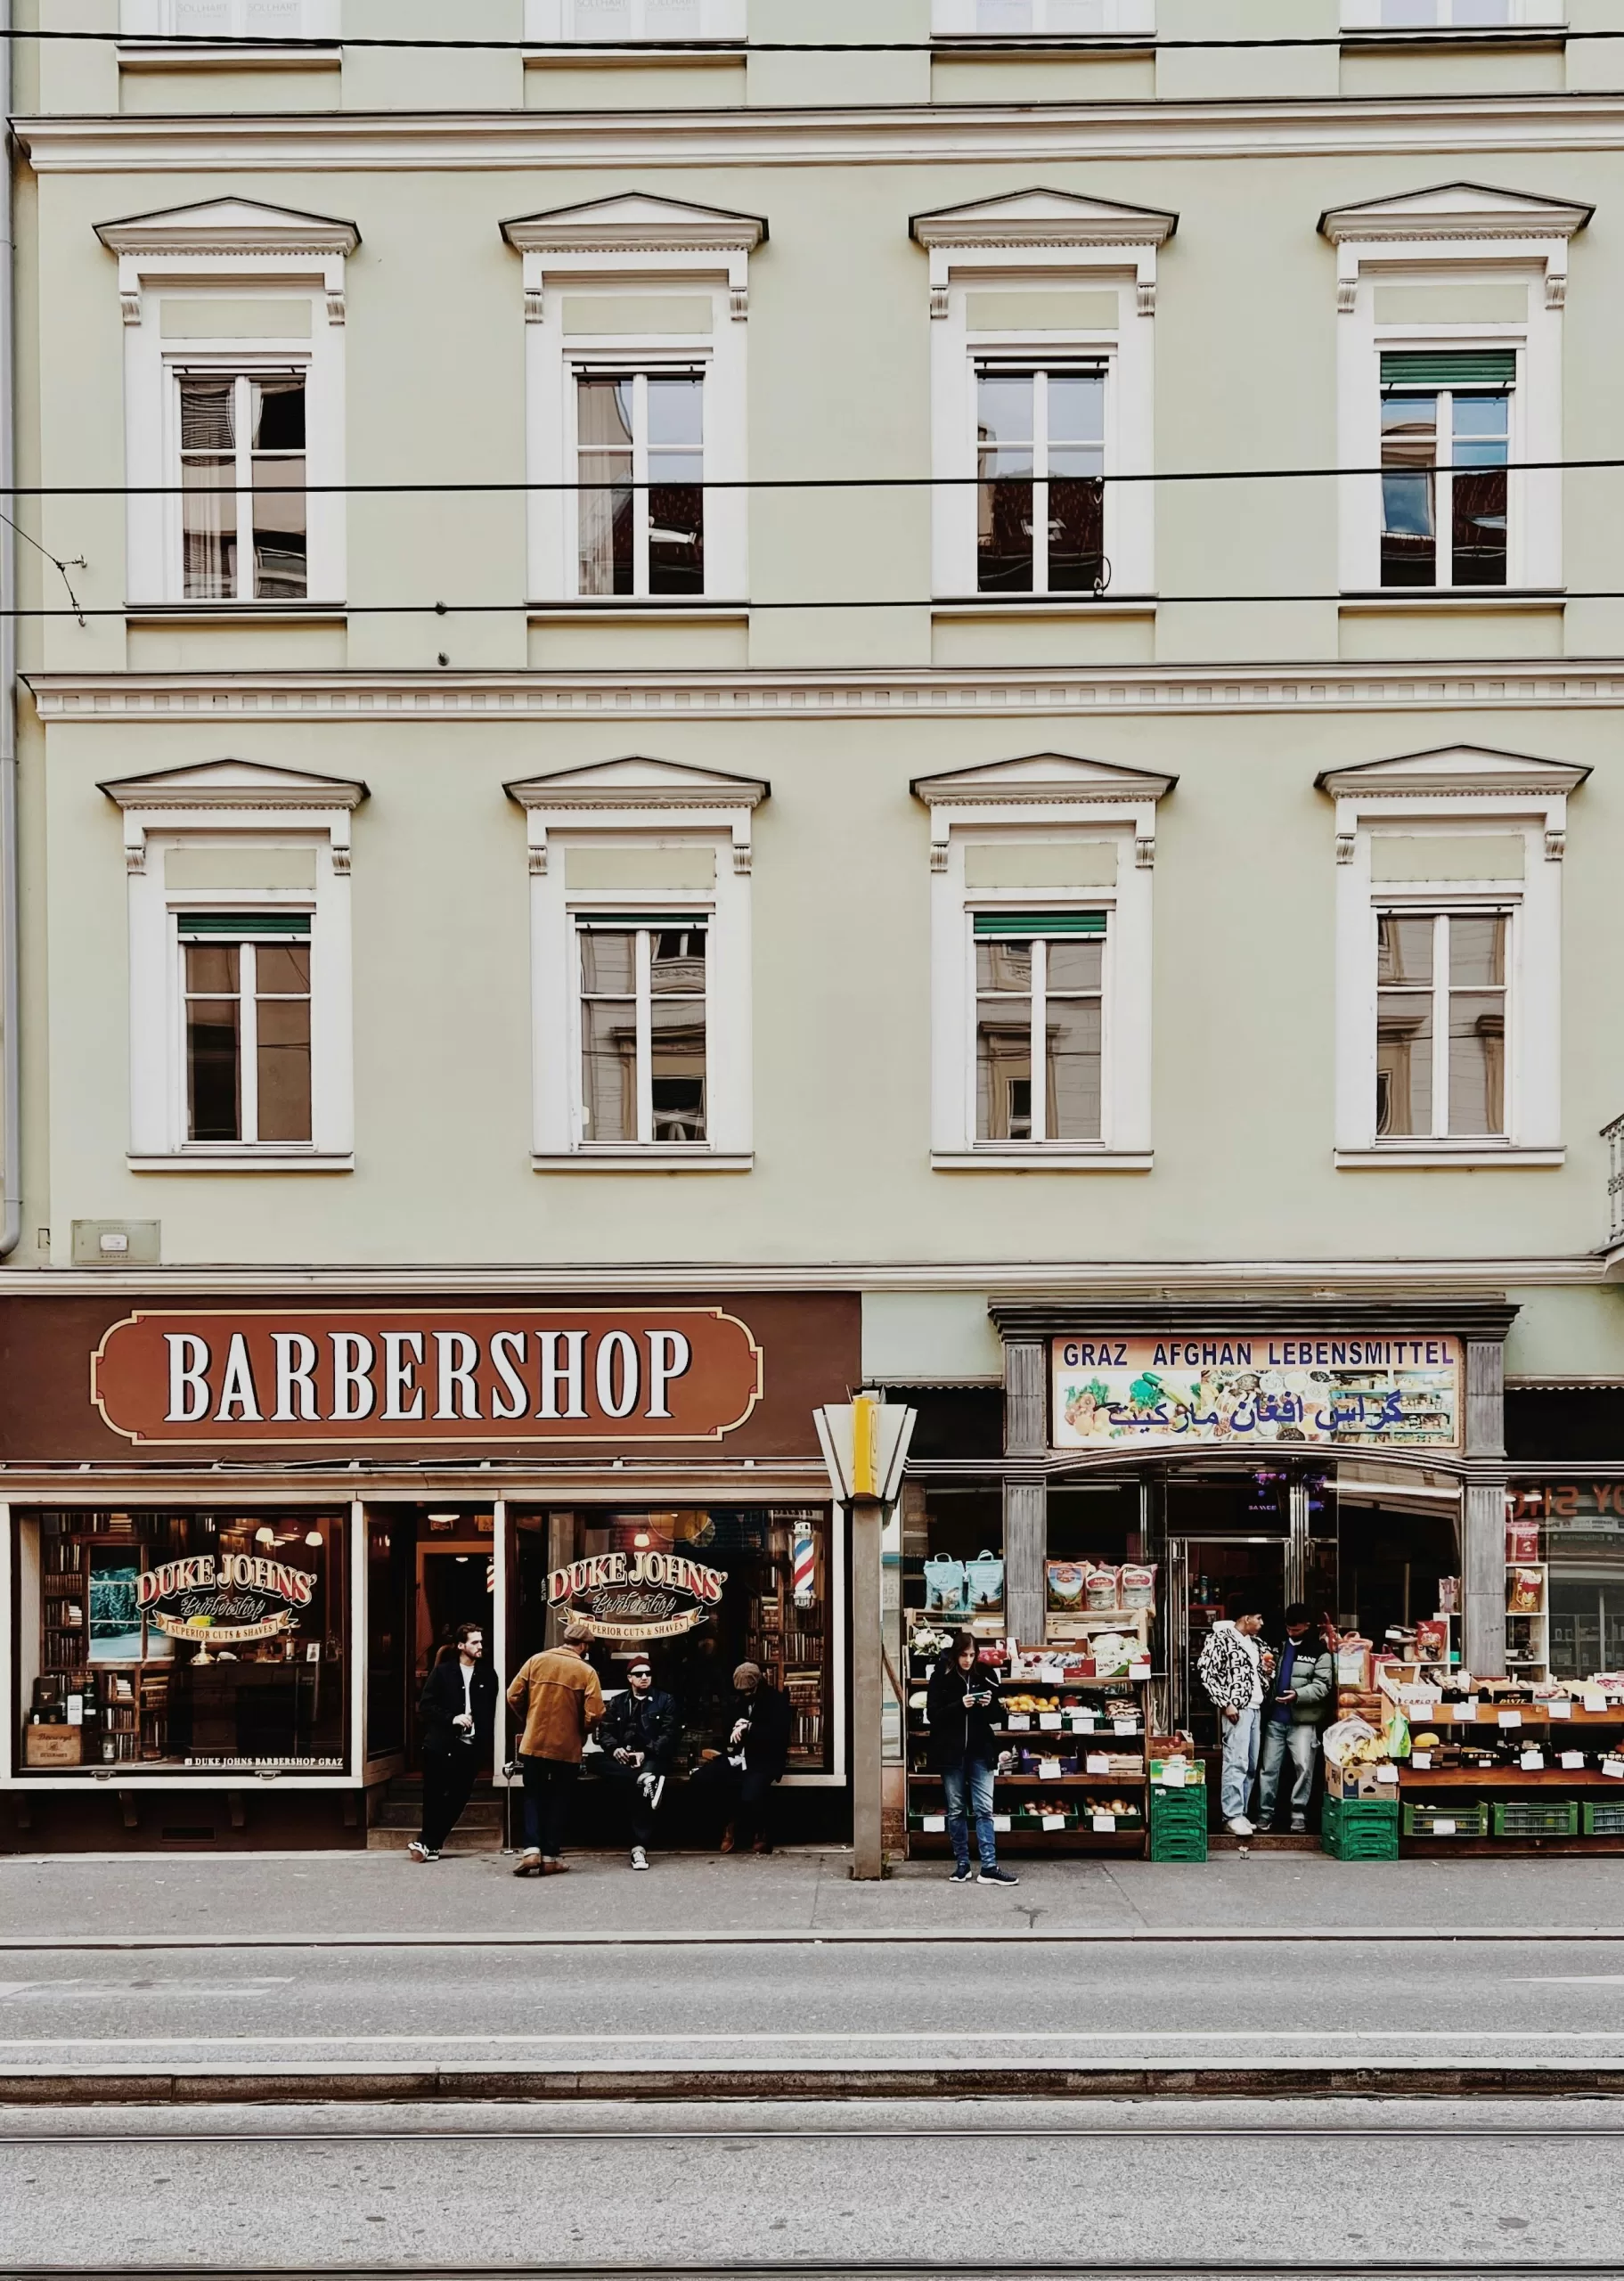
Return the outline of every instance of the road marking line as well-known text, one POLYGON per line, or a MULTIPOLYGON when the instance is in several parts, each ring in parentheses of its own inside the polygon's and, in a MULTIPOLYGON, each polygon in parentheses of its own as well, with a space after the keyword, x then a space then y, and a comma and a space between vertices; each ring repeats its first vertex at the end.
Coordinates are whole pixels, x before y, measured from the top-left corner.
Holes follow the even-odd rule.
POLYGON ((303 2035, 53 2037, 39 2039, 0 2039, 0 2051, 83 2050, 163 2051, 253 2047, 281 2048, 501 2047, 671 2047, 922 2045, 948 2049, 965 2044, 1073 2044, 1109 2045, 1225 2043, 1263 2045, 1298 2042, 1334 2047, 1352 2043, 1406 2044, 1624 2043, 1620 2031, 1530 2030, 1454 2030, 1233 2031, 1146 2029, 1141 2031, 1024 2031, 677 2032, 551 2032, 542 2033, 399 2033, 303 2035))

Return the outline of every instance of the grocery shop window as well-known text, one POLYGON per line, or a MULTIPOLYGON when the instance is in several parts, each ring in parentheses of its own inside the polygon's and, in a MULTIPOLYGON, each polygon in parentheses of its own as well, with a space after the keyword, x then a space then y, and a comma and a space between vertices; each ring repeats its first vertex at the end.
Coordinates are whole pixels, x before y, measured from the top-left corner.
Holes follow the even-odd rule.
POLYGON ((1618 1484, 1546 1476, 1518 1482, 1506 1491, 1507 1627, 1525 1639, 1535 1658, 1546 1660, 1551 1680, 1577 1681, 1624 1667, 1624 1517, 1618 1484), (1544 1606, 1520 1618, 1512 1609, 1513 1599, 1529 1603, 1542 1597, 1544 1606), (1534 1576, 1518 1574, 1531 1567, 1534 1576))
POLYGON ((526 27, 527 38, 538 42, 567 42, 612 47, 617 44, 704 41, 742 42, 747 35, 747 0, 526 0, 526 27))
POLYGON ((99 1769, 200 1777, 231 1773, 343 1775, 349 1764, 348 1519, 344 1508, 269 1512, 220 1508, 198 1513, 61 1510, 13 1515, 20 1689, 18 1773, 46 1778, 93 1778, 99 1769))

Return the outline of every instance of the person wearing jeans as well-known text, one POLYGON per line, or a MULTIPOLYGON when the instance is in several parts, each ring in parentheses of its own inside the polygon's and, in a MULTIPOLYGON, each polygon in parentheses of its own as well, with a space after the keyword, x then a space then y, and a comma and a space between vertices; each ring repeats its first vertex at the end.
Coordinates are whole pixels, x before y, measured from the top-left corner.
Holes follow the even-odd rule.
POLYGON ((1260 1715, 1264 1697, 1264 1672, 1259 1638, 1263 1627, 1263 1617, 1242 1600, 1232 1603, 1230 1617, 1213 1625, 1196 1666, 1199 1678, 1223 1725, 1223 1741, 1220 1801, 1226 1828, 1236 1837, 1250 1838, 1255 1832, 1247 1812, 1258 1766, 1260 1715))
POLYGON ((956 1859, 951 1881, 1014 1886, 1019 1879, 998 1864, 992 1814, 998 1744, 993 1718, 995 1688, 980 1666, 976 1642, 969 1632, 959 1632, 939 1661, 927 1686, 926 1713, 929 1733, 928 1768, 942 1776, 948 1828, 956 1859), (971 1867, 968 1825, 974 1819, 979 1859, 979 1873, 971 1867))
POLYGON ((1285 1610, 1285 1639, 1277 1656, 1263 1712, 1258 1820, 1265 1832, 1272 1826, 1283 1767, 1288 1754, 1292 1762, 1291 1829, 1293 1834, 1305 1833, 1323 1711, 1333 1696, 1334 1667, 1331 1653, 1311 1626, 1309 1608, 1299 1601, 1285 1610))
POLYGON ((561 1858, 586 1735, 603 1719, 605 1705, 598 1679, 586 1656, 593 1636, 590 1622, 575 1616, 567 1622, 562 1646, 530 1657, 508 1689, 508 1704, 525 1722, 518 1750, 525 1789, 526 1849, 513 1870, 519 1876, 556 1875, 568 1868, 561 1858))

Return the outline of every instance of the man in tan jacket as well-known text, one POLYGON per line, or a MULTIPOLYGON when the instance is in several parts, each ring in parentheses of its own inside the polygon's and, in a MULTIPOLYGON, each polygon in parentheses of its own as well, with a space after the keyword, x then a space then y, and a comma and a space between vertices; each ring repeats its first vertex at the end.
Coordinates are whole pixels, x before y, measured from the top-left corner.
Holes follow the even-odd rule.
POLYGON ((605 1705, 598 1678, 585 1657, 592 1635, 591 1624, 579 1617, 567 1622, 562 1646, 534 1656, 522 1666, 508 1690, 508 1704, 526 1722, 518 1748, 525 1790, 526 1850, 513 1871, 517 1876, 560 1874, 569 1867, 561 1858, 569 1803, 578 1774, 586 1735, 603 1717, 605 1705))

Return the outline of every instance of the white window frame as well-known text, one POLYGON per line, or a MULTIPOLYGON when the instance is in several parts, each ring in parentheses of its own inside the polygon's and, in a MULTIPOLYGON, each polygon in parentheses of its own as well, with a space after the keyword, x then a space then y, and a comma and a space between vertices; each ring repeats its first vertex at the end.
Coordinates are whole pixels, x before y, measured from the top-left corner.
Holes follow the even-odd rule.
POLYGON ((1565 1160, 1562 1132, 1562 885, 1568 797, 1588 775, 1583 768, 1462 747, 1326 773, 1318 782, 1336 801, 1334 1162, 1340 1170, 1558 1166, 1565 1160), (1497 912, 1509 914, 1504 1136, 1379 1136, 1377 1132, 1377 917, 1407 910, 1423 915, 1497 912), (1449 846, 1436 879, 1378 879, 1372 876, 1375 842, 1395 837, 1416 844, 1433 838, 1449 846), (1524 841, 1521 877, 1497 876, 1503 867, 1486 858, 1481 879, 1459 879, 1458 846, 1478 837, 1495 843, 1514 836, 1524 841))
POLYGON ((657 899, 611 912, 601 899, 569 899, 574 1012, 572 1047, 575 1079, 572 1106, 573 1143, 583 1157, 605 1148, 657 1150, 678 1159, 690 1149, 709 1151, 711 1040, 709 957, 714 913, 714 897, 703 904, 689 903, 680 895, 673 897, 669 909, 657 910, 657 899), (681 1142, 657 1139, 654 1131, 652 945, 657 935, 681 928, 706 935, 706 987, 704 994, 706 1045, 706 1140, 681 1142), (634 935, 633 1004, 635 1034, 637 1133, 633 1141, 603 1141, 588 1132, 583 1070, 585 991, 581 965, 583 936, 600 932, 624 932, 634 935))
POLYGON ((1001 906, 985 893, 966 896, 965 919, 971 969, 967 982, 971 1029, 967 1062, 973 1092, 966 1123, 975 1149, 1027 1148, 1049 1154, 1061 1149, 1099 1148, 1111 1120, 1106 1091, 1114 1041, 1109 1034, 1112 1001, 1114 893, 1100 902, 1028 892, 1027 900, 1043 904, 1042 917, 1050 920, 1063 912, 1098 912, 1106 921, 1101 935, 1077 938, 1100 942, 1102 951, 1101 1032, 1101 1134, 1087 1137, 1050 1136, 1046 1130, 1048 1106, 1047 1027, 1049 944, 1068 938, 1039 924, 1029 938, 1032 961, 1030 995, 1029 1055, 1032 1134, 1024 1139, 1001 1141, 979 1135, 979 1057, 981 993, 978 976, 979 943, 973 926, 977 914, 997 911, 1001 906))
MULTIPOLYGON (((171 486, 184 484, 182 390, 184 377, 231 378, 236 384, 233 398, 238 581, 252 583, 254 574, 252 447, 248 388, 255 380, 295 374, 304 381, 306 431, 305 459, 309 469, 309 426, 313 400, 312 362, 307 343, 283 353, 264 353, 257 343, 232 347, 206 345, 201 355, 189 354, 190 344, 175 344, 175 353, 165 352, 167 457, 171 486)), ((191 596, 185 593, 184 495, 173 495, 166 501, 169 524, 165 541, 166 555, 174 565, 173 591, 189 609, 256 603, 261 609, 298 609, 306 607, 313 585, 311 511, 322 503, 318 496, 306 494, 306 593, 299 598, 261 597, 246 592, 222 597, 191 596)))
POLYGON ((1177 780, 1058 755, 1041 755, 916 781, 912 789, 930 812, 931 890, 932 1167, 942 1172, 1030 1170, 1146 1172, 1152 1170, 1152 914, 1157 804, 1177 780), (1102 1009, 1101 1134, 1098 1140, 982 1141, 977 1137, 975 912, 1002 908, 1024 912, 1104 912, 1106 922, 1102 1009), (967 881, 966 850, 970 845, 1051 847, 1058 841, 1103 846, 1114 853, 1114 877, 1105 884, 1069 889, 1028 886, 973 890, 967 881))
POLYGON ((223 762, 106 783, 101 788, 123 811, 129 922, 130 1056, 130 1169, 139 1172, 346 1172, 354 1168, 353 963, 350 908, 351 815, 367 791, 362 784, 240 762, 223 762), (309 1142, 204 1142, 188 1139, 184 956, 178 940, 178 918, 211 912, 234 914, 308 912, 311 929, 312 1137, 309 1142), (314 857, 314 887, 202 889, 169 885, 165 857, 174 848, 307 850, 314 857))
POLYGON ((345 264, 360 241, 353 226, 228 200, 99 227, 102 242, 118 256, 125 332, 126 466, 133 486, 126 514, 126 596, 131 608, 249 617, 343 609, 347 582, 347 519, 342 489, 345 478, 345 264), (306 377, 307 594, 302 601, 188 600, 184 587, 177 367, 240 372, 300 368, 306 377), (308 331, 290 337, 164 336, 166 305, 225 312, 254 303, 309 302, 308 331))
MULTIPOLYGON (((1522 903, 1522 882, 1452 893, 1440 885, 1425 886, 1418 895, 1387 882, 1372 887, 1373 955, 1378 961, 1378 1057, 1379 1060, 1379 1001, 1383 988, 1379 977, 1379 926, 1383 919, 1425 920, 1433 925, 1432 980, 1424 991, 1410 986, 1407 994, 1428 998, 1432 1035, 1429 1091, 1432 1105, 1432 1131, 1428 1134, 1382 1135, 1379 1129, 1380 1070, 1375 1071, 1375 1096, 1371 1116, 1376 1149, 1406 1148, 1431 1142, 1489 1148, 1509 1140, 1521 1012, 1518 980, 1522 903), (1475 917, 1498 917, 1506 920, 1506 978, 1498 986, 1503 999, 1503 1122, 1507 1129, 1500 1134, 1455 1134, 1450 1132, 1450 1002, 1457 986, 1451 982, 1450 932, 1454 920, 1475 917)), ((1384 985, 1391 994, 1398 985, 1384 985)))
MULTIPOLYGON (((526 38, 537 43, 576 42, 612 53, 619 41, 607 41, 577 14, 581 0, 526 0, 526 38)), ((747 36, 747 0, 698 0, 699 29, 673 37, 743 45, 747 36)), ((631 0, 632 29, 623 37, 631 41, 658 40, 661 31, 646 29, 643 17, 649 0, 631 0)))
MULTIPOLYGON (((969 399, 976 432, 972 440, 979 470, 979 387, 982 378, 1003 367, 1013 372, 1034 377, 1032 454, 1034 469, 1041 464, 1045 471, 1033 477, 1032 587, 1029 590, 982 590, 978 550, 973 591, 978 599, 1018 605, 1023 591, 1031 601, 1083 602, 1090 599, 1086 590, 1057 590, 1050 585, 1047 511, 1049 487, 1048 401, 1050 379, 1069 372, 1098 372, 1102 383, 1101 475, 1114 473, 1115 456, 1114 430, 1118 392, 1115 383, 1116 359, 1111 352, 1066 354, 1048 349, 1025 354, 1007 351, 1001 341, 995 350, 972 345, 969 399)), ((1102 552, 1111 582, 1115 581, 1112 544, 1123 498, 1122 487, 1106 482, 1102 500, 1102 552)))
MULTIPOLYGON (((281 40, 339 42, 343 0, 298 0, 298 19, 295 29, 277 34, 243 29, 249 0, 228 0, 231 19, 224 31, 207 36, 223 43, 218 48, 170 51, 164 60, 175 67, 205 64, 212 58, 237 67, 256 58, 257 52, 277 53, 281 40), (240 53, 226 42, 240 43, 246 54, 240 53)), ((177 0, 120 0, 120 35, 125 41, 165 40, 179 37, 177 0)), ((308 51, 293 51, 302 60, 310 60, 308 51)))
POLYGON ((1387 32, 1400 36, 1424 37, 1433 32, 1475 32, 1485 34, 1519 29, 1562 26, 1567 20, 1566 0, 1509 0, 1507 22, 1502 25, 1474 24, 1462 20, 1471 0, 1432 0, 1435 20, 1431 25, 1409 26, 1392 25, 1383 20, 1384 0, 1342 0, 1342 21, 1343 29, 1387 32))
POLYGON ((1155 466, 1155 324, 1157 250, 1176 228, 1177 217, 1039 190, 914 218, 911 233, 928 251, 931 317, 933 473, 940 479, 933 508, 933 586, 939 603, 997 612, 1094 610, 1154 593, 1155 568, 1154 485, 1106 483, 1104 544, 1112 576, 1105 594, 982 594, 977 585, 977 370, 983 361, 1032 366, 1100 362, 1106 372, 1105 470, 1106 477, 1150 473, 1155 466), (1102 330, 971 329, 971 302, 1008 287, 1115 291, 1118 311, 1116 325, 1102 330))
MULTIPOLYGON (((1552 462, 1563 457, 1563 336, 1571 238, 1586 225, 1592 210, 1465 184, 1326 213, 1319 228, 1337 249, 1339 462, 1347 470, 1381 468, 1381 359, 1383 352, 1511 349, 1517 358, 1511 414, 1511 460, 1552 462), (1377 323, 1378 297, 1384 286, 1437 287, 1444 295, 1465 284, 1523 287, 1528 299, 1526 319, 1503 322, 1377 323)), ((1506 587, 1383 588, 1381 583, 1382 481, 1375 473, 1339 484, 1339 575, 1342 593, 1384 607, 1494 607, 1498 601, 1556 593, 1563 579, 1562 475, 1514 469, 1508 481, 1508 571, 1506 587)))
POLYGON ((578 420, 580 380, 616 371, 632 377, 634 387, 632 462, 633 506, 633 585, 630 596, 588 596, 581 593, 577 526, 580 494, 568 494, 575 598, 595 606, 631 601, 683 609, 711 598, 711 538, 712 507, 722 495, 706 487, 712 463, 713 363, 709 342, 696 342, 692 347, 635 346, 624 358, 609 351, 570 345, 566 348, 565 416, 568 429, 565 455, 574 480, 585 481, 578 420), (652 593, 649 504, 649 458, 647 382, 663 373, 698 374, 703 388, 700 458, 703 470, 705 591, 698 596, 652 593))
MULTIPOLYGON (((972 37, 988 41, 1050 37, 1087 37, 1092 35, 1073 31, 1065 26, 1056 27, 1049 20, 1053 0, 1032 0, 1034 22, 1030 33, 993 32, 982 29, 979 20, 984 0, 933 0, 932 31, 935 38, 972 37)), ((1154 35, 1155 28, 1155 0, 1102 0, 1103 22, 1097 28, 1098 37, 1138 33, 1154 35)))
POLYGON ((240 1135, 235 1142, 204 1142, 190 1137, 189 1007, 193 998, 230 997, 233 993, 192 993, 187 987, 189 943, 183 939, 184 920, 230 902, 228 895, 175 893, 167 898, 175 969, 171 993, 179 1033, 173 1042, 171 1065, 180 1094, 172 1116, 172 1129, 182 1133, 186 1149, 226 1146, 250 1147, 258 1154, 270 1148, 314 1146, 315 1075, 315 1001, 325 986, 314 957, 314 898, 249 893, 233 906, 233 914, 243 921, 241 933, 217 936, 218 943, 239 952, 238 989, 233 997, 239 1008, 238 1040, 240 1135), (298 1143, 261 1141, 258 1129, 258 952, 283 937, 254 934, 254 921, 285 915, 307 917, 310 933, 304 940, 311 952, 312 1104, 310 1140, 298 1143))
MULTIPOLYGON (((1434 463, 1434 539, 1438 575, 1431 587, 1383 584, 1379 536, 1375 585, 1382 594, 1403 597, 1431 593, 1489 600, 1527 586, 1530 550, 1527 474, 1515 471, 1515 463, 1527 456, 1523 437, 1526 390, 1521 383, 1527 348, 1522 339, 1492 345, 1514 348, 1517 375, 1504 393, 1506 398, 1506 454, 1512 470, 1506 476, 1507 575, 1503 585, 1457 585, 1454 576, 1454 462, 1457 441, 1454 427, 1455 390, 1447 387, 1389 388, 1380 379, 1380 356, 1393 342, 1380 339, 1377 363, 1378 408, 1395 396, 1431 397, 1438 407, 1434 463)), ((1480 339, 1470 342, 1449 341, 1447 349, 1485 346, 1480 339)), ((1488 388, 1459 391, 1468 397, 1503 392, 1488 388)), ((1432 339, 1425 346, 1437 351, 1441 344, 1432 339)))
POLYGON ((504 224, 503 237, 523 257, 526 327, 527 464, 532 485, 527 505, 528 581, 533 605, 600 616, 739 610, 748 594, 747 494, 739 487, 747 474, 748 258, 767 234, 762 220, 633 193, 504 224), (583 365, 656 372, 662 364, 704 371, 706 584, 703 596, 585 597, 579 593, 577 515, 577 478, 575 374, 583 365), (630 334, 564 330, 567 304, 575 324, 593 300, 672 295, 709 302, 709 331, 689 336, 630 334))
POLYGON ((532 1167, 544 1173, 749 1172, 753 1167, 751 878, 753 813, 770 792, 764 782, 659 761, 631 759, 573 769, 508 785, 509 796, 526 811, 530 883, 533 1053, 532 1167), (702 1144, 657 1141, 595 1142, 583 1132, 578 938, 581 921, 608 916, 648 922, 688 913, 706 923, 706 1140, 702 1144), (568 859, 571 849, 603 848, 683 852, 703 847, 714 854, 713 884, 706 889, 571 887, 568 859))

